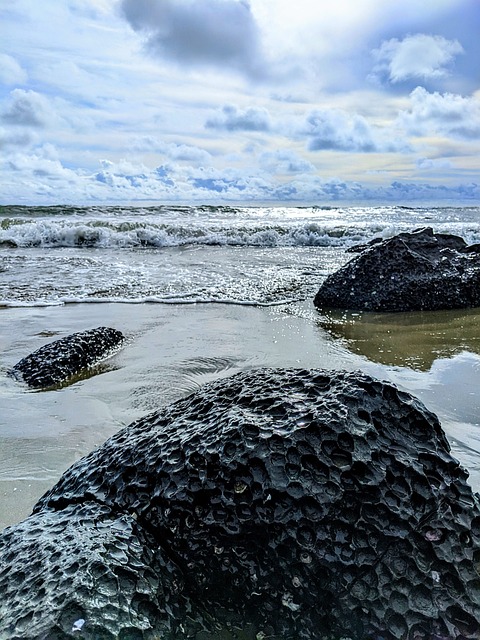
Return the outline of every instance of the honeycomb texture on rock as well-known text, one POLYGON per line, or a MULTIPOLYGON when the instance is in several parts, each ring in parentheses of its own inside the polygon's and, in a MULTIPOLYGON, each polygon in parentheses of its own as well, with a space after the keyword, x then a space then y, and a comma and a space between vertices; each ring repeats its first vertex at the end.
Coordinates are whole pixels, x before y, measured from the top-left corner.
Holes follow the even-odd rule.
MULTIPOLYGON (((273 624, 276 633, 305 633, 304 628, 328 628, 333 617, 343 621, 372 598, 365 627, 382 629, 386 620, 402 629, 397 610, 404 591, 390 591, 395 583, 391 568, 383 576, 374 560, 384 556, 395 568, 405 556, 412 559, 403 579, 409 586, 409 623, 427 624, 445 587, 431 577, 449 572, 453 581, 464 583, 452 562, 465 553, 461 535, 467 540, 478 506, 465 481, 465 474, 449 454, 446 439, 436 418, 410 397, 391 386, 358 375, 291 371, 246 374, 220 381, 140 422, 111 439, 105 446, 72 468, 40 505, 58 507, 67 502, 93 498, 138 514, 139 520, 163 534, 180 559, 195 572, 196 589, 207 606, 239 609, 246 620, 257 617, 259 626, 273 624), (378 593, 378 581, 383 578, 388 595, 378 593), (454 509, 450 519, 442 513, 454 509), (418 589, 420 605, 413 600, 418 589)), ((470 567, 473 587, 478 578, 473 565, 473 548, 468 549, 463 567, 470 567)), ((446 633, 450 623, 437 604, 439 629, 446 633)), ((471 601, 470 616, 480 603, 471 601)), ((468 598, 464 618, 470 622, 468 598)))
POLYGON ((94 503, 67 506, 63 511, 40 512, 16 526, 5 529, 0 540, 0 640, 9 640, 86 638, 98 640, 156 639, 173 633, 186 612, 182 596, 183 582, 181 573, 174 563, 163 556, 154 539, 141 529, 131 514, 116 515, 107 507, 94 503))
MULTIPOLYGON (((156 554, 173 561, 185 583, 174 618, 186 629, 196 615, 212 622, 209 636, 193 631, 184 636, 160 627, 158 638, 192 637, 206 639, 232 637, 214 629, 250 628, 251 635, 241 637, 310 640, 325 638, 428 640, 480 638, 480 505, 466 481, 468 475, 450 455, 449 446, 437 418, 412 396, 363 374, 319 370, 266 369, 243 373, 205 386, 196 393, 128 426, 70 468, 36 506, 34 518, 64 513, 74 505, 93 503, 130 518, 153 539, 151 566, 157 566, 156 554), (191 606, 197 613, 181 616, 191 606)), ((28 518, 21 533, 14 526, 10 535, 24 537, 29 531, 28 518)), ((170 591, 169 609, 176 602, 170 591)))
POLYGON ((9 371, 10 375, 25 382, 29 386, 33 388, 47 388, 63 383, 76 374, 94 365, 108 356, 124 342, 125 338, 121 332, 109 327, 100 327, 93 329, 76 333, 48 344, 22 359, 9 371))
POLYGON ((477 244, 469 247, 461 237, 448 234, 435 234, 430 227, 410 233, 402 233, 392 238, 360 247, 361 253, 334 273, 328 276, 321 286, 314 299, 315 306, 319 308, 372 311, 394 311, 431 310, 480 307, 480 248, 477 244))

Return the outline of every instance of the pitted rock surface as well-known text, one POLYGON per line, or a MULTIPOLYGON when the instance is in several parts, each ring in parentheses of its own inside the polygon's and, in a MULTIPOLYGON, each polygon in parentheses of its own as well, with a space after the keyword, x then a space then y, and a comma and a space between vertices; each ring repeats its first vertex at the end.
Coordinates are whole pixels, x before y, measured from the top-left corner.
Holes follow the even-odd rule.
POLYGON ((480 502, 467 483, 467 474, 452 457, 438 419, 412 396, 360 373, 263 369, 210 383, 194 394, 128 426, 68 470, 53 489, 40 500, 30 518, 3 534, 3 570, 0 574, 0 639, 19 614, 37 617, 59 629, 58 618, 72 610, 85 612, 82 634, 70 633, 69 622, 55 635, 28 633, 23 638, 103 638, 99 630, 133 638, 261 638, 315 640, 326 638, 428 640, 480 638, 480 502), (140 591, 145 606, 136 608, 149 620, 132 617, 132 636, 98 611, 97 592, 111 594, 115 604, 124 595, 111 575, 120 564, 138 577, 123 604, 127 609, 140 591), (54 547, 22 547, 25 541, 42 535, 42 519, 57 526, 54 547), (57 555, 70 548, 70 562, 78 558, 80 589, 64 584, 65 562, 57 555), (121 548, 114 558, 103 552, 93 587, 87 560, 98 546, 106 548, 105 536, 109 536, 110 549, 121 548), (50 610, 39 609, 36 603, 61 583, 63 596, 50 610), (84 533, 72 547, 72 538, 83 508, 90 510, 84 533), (22 579, 22 572, 42 576, 47 564, 49 581, 22 579), (130 536, 134 543, 129 551, 123 545, 130 536), (120 531, 108 523, 123 521, 120 531))
POLYGON ((5 640, 23 640, 27 638, 42 638, 49 639, 73 637, 112 640, 119 638, 158 638, 152 632, 153 626, 164 638, 175 629, 176 619, 182 619, 186 612, 179 594, 182 588, 182 574, 172 561, 163 558, 153 538, 128 514, 116 514, 102 504, 88 503, 71 505, 60 511, 44 511, 32 516, 17 526, 5 529, 0 546, 1 552, 0 579, 2 598, 0 605, 0 639, 5 640))
POLYGON ((107 357, 124 342, 125 338, 121 332, 115 329, 107 327, 99 327, 88 331, 75 333, 46 345, 21 360, 9 371, 9 375, 23 381, 32 388, 46 388, 65 383, 71 377, 96 364, 101 360, 107 357))
POLYGON ((400 311, 449 309, 480 307, 480 245, 468 246, 461 237, 448 234, 435 234, 430 227, 410 233, 403 233, 384 241, 376 241, 359 247, 360 253, 336 272, 328 276, 314 298, 315 307, 363 311, 400 311))

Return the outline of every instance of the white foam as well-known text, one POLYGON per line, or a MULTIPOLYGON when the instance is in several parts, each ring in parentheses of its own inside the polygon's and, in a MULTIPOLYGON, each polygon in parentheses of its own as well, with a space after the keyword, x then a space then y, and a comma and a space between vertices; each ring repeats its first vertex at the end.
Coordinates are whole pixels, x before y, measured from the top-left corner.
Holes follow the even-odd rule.
POLYGON ((42 307, 61 306, 65 304, 63 301, 59 300, 46 301, 44 300, 30 300, 26 301, 22 300, 11 300, 7 299, 5 300, 0 300, 0 308, 13 308, 42 307))
POLYGON ((186 207, 157 207, 133 209, 127 207, 69 208, 16 208, 2 207, 0 211, 0 307, 50 307, 71 304, 118 302, 124 304, 227 304, 261 306, 283 305, 303 297, 313 296, 322 279, 350 258, 343 250, 353 246, 429 225, 437 232, 452 233, 462 236, 468 244, 480 243, 480 208, 429 210, 390 207, 322 208, 280 207, 276 208, 186 207))
POLYGON ((13 246, 24 248, 36 247, 41 248, 72 247, 81 248, 140 248, 145 247, 156 248, 192 245, 244 246, 265 247, 326 246, 348 246, 360 242, 364 242, 385 231, 383 227, 376 225, 354 225, 344 226, 333 221, 322 224, 311 222, 300 224, 296 222, 276 224, 261 223, 246 225, 231 224, 202 226, 193 224, 188 226, 176 224, 164 225, 143 222, 129 223, 116 221, 112 222, 93 220, 87 223, 70 220, 63 221, 51 220, 37 220, 18 222, 0 230, 0 245, 13 246))
POLYGON ((137 305, 146 304, 179 305, 188 305, 211 304, 231 305, 261 307, 271 307, 285 305, 304 300, 301 298, 288 298, 265 302, 253 300, 244 300, 231 298, 199 297, 171 297, 167 298, 159 296, 146 296, 135 298, 109 297, 63 297, 52 301, 38 300, 32 300, 26 301, 18 300, 0 300, 0 307, 11 308, 44 307, 69 305, 70 304, 109 304, 113 303, 137 305))
POLYGON ((160 207, 141 208, 117 207, 72 207, 68 209, 54 208, 3 207, 0 228, 0 245, 23 247, 72 247, 125 248, 148 247, 157 248, 190 245, 253 246, 273 247, 318 246, 347 247, 357 243, 364 243, 376 237, 387 238, 399 232, 430 225, 438 232, 454 233, 464 237, 468 243, 480 242, 479 207, 461 208, 410 209, 392 206, 376 207, 323 208, 319 207, 160 207))

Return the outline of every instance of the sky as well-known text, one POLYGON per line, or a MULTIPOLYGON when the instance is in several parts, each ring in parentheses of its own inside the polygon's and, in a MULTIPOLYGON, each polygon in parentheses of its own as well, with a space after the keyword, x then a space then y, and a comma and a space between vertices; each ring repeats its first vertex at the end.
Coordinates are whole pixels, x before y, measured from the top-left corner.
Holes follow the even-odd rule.
POLYGON ((174 0, 0 0, 0 204, 203 203, 290 203, 321 206, 330 202, 396 204, 431 202, 480 205, 480 0, 174 0))

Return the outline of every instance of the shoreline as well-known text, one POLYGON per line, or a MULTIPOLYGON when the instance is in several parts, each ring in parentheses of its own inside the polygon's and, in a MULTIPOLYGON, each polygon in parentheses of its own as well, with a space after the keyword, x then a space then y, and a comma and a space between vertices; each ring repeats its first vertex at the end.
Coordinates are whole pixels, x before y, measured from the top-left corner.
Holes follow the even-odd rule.
MULTIPOLYGON (((383 330, 379 333, 379 319, 362 317, 352 318, 343 327, 350 330, 347 336, 336 335, 324 325, 321 316, 308 301, 275 307, 256 307, 218 304, 196 305, 127 305, 119 303, 33 308, 9 308, 0 310, 0 333, 3 337, 0 390, 4 410, 0 434, 0 529, 27 516, 36 500, 55 483, 66 468, 130 422, 190 393, 205 383, 247 369, 265 367, 283 367, 361 370, 378 378, 390 381, 416 396, 438 415, 452 447, 452 452, 470 472, 470 482, 475 491, 480 491, 480 407, 476 391, 480 382, 480 359, 473 340, 477 309, 462 313, 469 319, 473 341, 458 344, 444 334, 452 316, 422 314, 430 323, 428 330, 409 313, 409 324, 397 313, 394 318, 382 318, 383 330), (33 392, 5 376, 6 370, 20 359, 45 344, 65 335, 101 325, 111 326, 124 332, 128 339, 124 348, 102 364, 102 372, 55 391, 33 392), (426 366, 414 368, 402 355, 401 344, 420 353, 426 366), (392 331, 394 326, 410 328, 402 335, 392 331), (433 334, 443 340, 443 352, 433 334)), ((458 325, 452 324, 452 336, 458 333, 458 325)))

